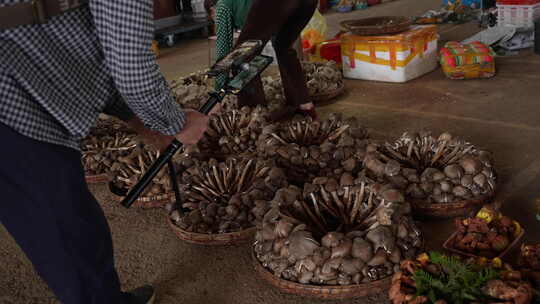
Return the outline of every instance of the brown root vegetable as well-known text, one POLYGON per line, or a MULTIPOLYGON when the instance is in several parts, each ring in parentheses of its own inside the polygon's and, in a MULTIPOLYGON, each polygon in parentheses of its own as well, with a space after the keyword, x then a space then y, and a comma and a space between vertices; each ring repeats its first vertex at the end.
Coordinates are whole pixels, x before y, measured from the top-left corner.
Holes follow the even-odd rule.
MULTIPOLYGON (((464 219, 455 221, 457 230, 456 236, 453 240, 453 247, 462 251, 480 256, 488 257, 488 258, 497 256, 507 249, 517 236, 515 229, 516 225, 514 221, 507 217, 494 212, 490 215, 494 218, 489 222, 482 218, 478 217, 464 219)), ((482 212, 485 214, 488 209, 484 208, 482 212)))
POLYGON ((530 269, 536 271, 540 271, 540 245, 523 244, 520 249, 519 265, 524 268, 530 269))

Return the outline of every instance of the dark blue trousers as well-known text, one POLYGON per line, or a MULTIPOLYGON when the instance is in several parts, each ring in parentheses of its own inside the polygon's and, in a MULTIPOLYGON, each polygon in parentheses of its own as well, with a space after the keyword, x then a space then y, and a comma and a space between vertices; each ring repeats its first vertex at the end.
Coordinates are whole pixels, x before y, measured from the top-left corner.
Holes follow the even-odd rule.
POLYGON ((114 264, 112 242, 110 230, 102 209, 89 191, 84 178, 80 152, 69 148, 37 141, 21 135, 0 122, 0 138, 3 144, 0 150, 0 187, 3 198, 0 204, 0 221, 7 229, 31 261, 39 274, 47 283, 62 303, 67 304, 123 304, 124 301, 114 264))

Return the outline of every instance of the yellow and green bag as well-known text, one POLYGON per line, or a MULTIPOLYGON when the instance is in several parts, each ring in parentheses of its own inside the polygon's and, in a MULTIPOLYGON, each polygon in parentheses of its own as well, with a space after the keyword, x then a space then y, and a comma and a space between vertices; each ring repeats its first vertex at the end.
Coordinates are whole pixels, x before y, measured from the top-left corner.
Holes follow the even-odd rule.
POLYGON ((495 52, 488 46, 480 42, 475 42, 468 44, 463 44, 454 41, 446 43, 444 47, 440 51, 440 61, 443 71, 448 78, 453 79, 463 79, 488 78, 495 76, 495 52))

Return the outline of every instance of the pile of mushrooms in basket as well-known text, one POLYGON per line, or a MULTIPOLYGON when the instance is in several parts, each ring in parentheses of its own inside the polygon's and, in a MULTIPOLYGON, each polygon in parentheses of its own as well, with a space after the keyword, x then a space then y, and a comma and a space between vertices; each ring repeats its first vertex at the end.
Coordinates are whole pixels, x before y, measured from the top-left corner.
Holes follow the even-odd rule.
POLYGON ((362 183, 353 185, 346 172, 339 182, 332 178, 321 177, 301 188, 293 186, 280 189, 272 202, 272 207, 258 227, 254 249, 256 259, 269 271, 279 278, 304 284, 317 285, 342 285, 361 284, 388 278, 397 270, 402 259, 415 257, 420 251, 423 244, 422 234, 410 217, 410 207, 401 194, 393 189, 375 191, 371 184, 362 183))
MULTIPOLYGON (((469 214, 471 205, 485 205, 495 196, 497 177, 491 153, 447 132, 437 135, 427 131, 406 133, 394 140, 380 143, 371 139, 358 119, 335 114, 318 121, 303 117, 281 122, 268 121, 270 110, 279 106, 284 95, 279 79, 265 78, 265 92, 271 103, 268 107, 238 107, 236 98, 228 98, 222 111, 211 116, 207 133, 198 145, 175 157, 181 201, 168 204, 167 218, 173 229, 195 235, 231 235, 249 231, 250 249, 258 271, 275 280, 300 286, 333 289, 353 287, 389 291, 392 303, 451 303, 454 296, 434 287, 437 281, 452 285, 453 268, 463 271, 460 275, 482 280, 482 284, 470 289, 474 296, 491 302, 470 300, 462 303, 530 303, 531 287, 516 271, 499 268, 486 268, 480 260, 467 260, 437 253, 425 254, 423 234, 413 216, 418 214, 440 216, 435 210, 443 210, 452 216, 469 214)), ((123 189, 132 188, 160 154, 157 150, 141 144, 134 133, 121 127, 114 135, 104 132, 93 134, 83 143, 85 169, 90 176, 108 173, 113 176, 112 184, 123 189)), ((457 236, 451 245, 463 252, 500 262, 505 251, 522 235, 519 225, 509 218, 502 215, 489 224, 475 218, 457 219, 457 236)), ((202 72, 178 80, 170 84, 178 101, 188 108, 200 108, 212 87, 202 72)), ((304 64, 310 94, 315 95, 344 86, 342 76, 332 63, 324 64, 304 64)), ((165 169, 155 179, 143 195, 151 197, 167 194, 172 198, 173 186, 165 169)), ((538 279, 540 249, 528 245, 522 259, 538 279)))
POLYGON ((386 143, 368 154, 365 160, 365 165, 371 177, 380 182, 389 183, 404 192, 415 208, 417 212, 421 212, 425 209, 450 206, 454 203, 469 202, 487 203, 494 194, 496 189, 496 175, 493 165, 493 161, 490 153, 448 133, 444 133, 437 137, 433 136, 430 132, 425 131, 417 133, 405 133, 393 143, 386 143))
POLYGON ((180 228, 188 232, 207 234, 220 234, 240 231, 253 227, 257 221, 261 220, 263 215, 268 209, 268 203, 277 189, 287 185, 283 171, 275 166, 272 162, 254 158, 230 158, 222 162, 213 159, 207 162, 203 162, 186 170, 182 175, 181 188, 184 199, 181 210, 174 210, 170 215, 172 221, 180 228))

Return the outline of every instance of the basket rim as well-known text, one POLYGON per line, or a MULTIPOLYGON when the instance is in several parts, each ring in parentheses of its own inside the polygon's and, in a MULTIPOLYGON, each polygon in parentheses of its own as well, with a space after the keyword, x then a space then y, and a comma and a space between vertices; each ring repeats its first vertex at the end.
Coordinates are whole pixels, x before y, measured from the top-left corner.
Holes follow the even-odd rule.
MULTIPOLYGON (((451 252, 458 254, 462 256, 465 256, 477 258, 483 257, 481 256, 466 252, 455 248, 450 245, 450 243, 454 240, 457 235, 458 231, 454 231, 450 236, 443 244, 443 248, 451 252)), ((508 246, 505 250, 498 254, 495 258, 497 258, 501 259, 505 256, 514 248, 515 248, 522 239, 525 233, 525 229, 521 228, 521 232, 520 233, 508 246)))
POLYGON ((91 184, 98 183, 105 183, 109 182, 109 177, 107 173, 98 174, 94 175, 86 174, 85 172, 85 178, 86 182, 91 184))
POLYGON ((230 245, 232 244, 246 242, 253 238, 251 235, 257 230, 255 226, 245 229, 239 231, 226 233, 216 234, 208 234, 192 232, 189 232, 179 227, 174 223, 170 217, 170 213, 166 212, 166 219, 169 225, 179 239, 190 243, 202 245, 230 245), (230 236, 241 236, 243 237, 238 239, 222 240, 216 240, 215 238, 211 238, 211 236, 219 236, 223 238, 230 236), (198 237, 202 240, 196 241, 192 239, 183 238, 179 235, 189 235, 198 237))
POLYGON ((370 292, 370 286, 379 285, 387 285, 389 289, 393 275, 391 275, 383 279, 367 283, 348 285, 310 285, 286 280, 275 276, 259 262, 255 254, 253 247, 251 247, 251 252, 252 262, 257 273, 266 281, 273 286, 286 293, 306 296, 314 298, 325 299, 345 299, 361 297, 380 292, 379 290, 370 292), (286 285, 290 286, 294 289, 298 290, 298 292, 285 291, 282 285, 286 285), (325 290, 326 288, 329 292, 319 293, 312 292, 316 290, 325 290), (332 290, 342 291, 342 293, 337 292, 332 290))
POLYGON ((340 27, 345 30, 351 32, 356 35, 374 36, 379 35, 394 34, 407 31, 413 23, 412 19, 404 16, 380 16, 378 17, 373 17, 358 19, 353 19, 345 20, 340 22, 340 27), (396 23, 391 25, 354 25, 354 23, 359 23, 363 22, 367 23, 370 21, 375 21, 378 20, 396 20, 396 23))
POLYGON ((424 200, 410 200, 413 208, 417 209, 437 211, 441 210, 452 209, 465 208, 471 206, 481 205, 483 203, 489 203, 495 195, 493 194, 486 194, 478 198, 463 200, 456 201, 451 203, 444 203, 438 204, 428 203, 424 200))
MULTIPOLYGON (((161 194, 150 196, 141 196, 135 201, 137 202, 141 202, 145 203, 158 201, 162 201, 169 200, 175 196, 174 192, 169 192, 161 194)), ((113 196, 119 201, 125 198, 125 196, 120 196, 116 194, 113 193, 113 196)))
POLYGON ((378 16, 374 17, 370 17, 357 19, 350 19, 341 21, 340 24, 341 26, 353 28, 351 27, 360 27, 363 29, 367 29, 376 28, 378 29, 382 27, 386 27, 383 25, 354 25, 354 23, 364 22, 367 23, 370 21, 385 20, 394 20, 398 22, 394 25, 402 25, 411 22, 410 18, 403 16, 378 16))
POLYGON ((340 96, 345 93, 346 89, 346 87, 344 81, 342 81, 340 86, 339 87, 335 89, 330 91, 312 95, 311 94, 310 99, 315 103, 322 103, 326 101, 328 101, 340 96))

